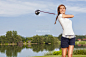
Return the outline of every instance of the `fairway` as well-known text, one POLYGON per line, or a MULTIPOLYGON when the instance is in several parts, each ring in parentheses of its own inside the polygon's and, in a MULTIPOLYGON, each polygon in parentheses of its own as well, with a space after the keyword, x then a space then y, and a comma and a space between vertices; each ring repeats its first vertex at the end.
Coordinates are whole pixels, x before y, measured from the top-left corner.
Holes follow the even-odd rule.
MULTIPOLYGON (((61 55, 50 55, 48 56, 31 56, 34 57, 61 57, 61 55)), ((86 57, 86 55, 73 55, 73 57, 86 57)), ((67 56, 66 55, 66 57, 67 57, 67 56)))

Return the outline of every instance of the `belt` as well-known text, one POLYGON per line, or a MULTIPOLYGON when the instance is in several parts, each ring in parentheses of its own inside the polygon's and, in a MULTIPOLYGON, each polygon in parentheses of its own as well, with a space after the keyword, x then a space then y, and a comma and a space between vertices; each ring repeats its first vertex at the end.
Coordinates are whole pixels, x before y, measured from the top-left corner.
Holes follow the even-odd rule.
POLYGON ((62 35, 62 36, 70 39, 76 37, 75 35, 62 35))

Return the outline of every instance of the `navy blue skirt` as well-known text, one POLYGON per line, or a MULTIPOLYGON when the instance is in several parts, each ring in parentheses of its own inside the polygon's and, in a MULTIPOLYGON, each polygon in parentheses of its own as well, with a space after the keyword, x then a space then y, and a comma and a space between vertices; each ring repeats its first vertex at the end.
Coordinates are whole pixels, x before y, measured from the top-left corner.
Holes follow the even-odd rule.
POLYGON ((61 48, 65 48, 69 46, 70 45, 75 45, 75 37, 70 39, 68 38, 66 38, 62 36, 61 39, 61 48))

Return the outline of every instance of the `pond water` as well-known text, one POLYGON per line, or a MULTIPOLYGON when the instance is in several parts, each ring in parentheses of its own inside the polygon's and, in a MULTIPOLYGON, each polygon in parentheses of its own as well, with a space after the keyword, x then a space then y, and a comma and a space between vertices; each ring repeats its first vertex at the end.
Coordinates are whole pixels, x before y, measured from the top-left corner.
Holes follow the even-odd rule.
MULTIPOLYGON (((35 44, 33 45, 19 46, 8 46, 4 45, 0 46, 0 57, 25 57, 38 56, 42 56, 48 52, 51 52, 55 50, 55 51, 59 51, 61 49, 60 46, 60 45, 56 44, 52 45, 50 44, 41 44, 39 45, 35 44)), ((75 45, 74 49, 86 49, 86 45, 75 45)))

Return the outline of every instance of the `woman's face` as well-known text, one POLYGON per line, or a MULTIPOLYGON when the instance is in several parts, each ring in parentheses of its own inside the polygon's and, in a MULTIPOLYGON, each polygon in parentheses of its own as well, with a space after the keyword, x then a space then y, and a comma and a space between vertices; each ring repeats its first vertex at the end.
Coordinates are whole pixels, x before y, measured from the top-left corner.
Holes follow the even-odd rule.
POLYGON ((65 14, 66 9, 64 8, 66 7, 62 6, 60 8, 60 14, 65 14))

